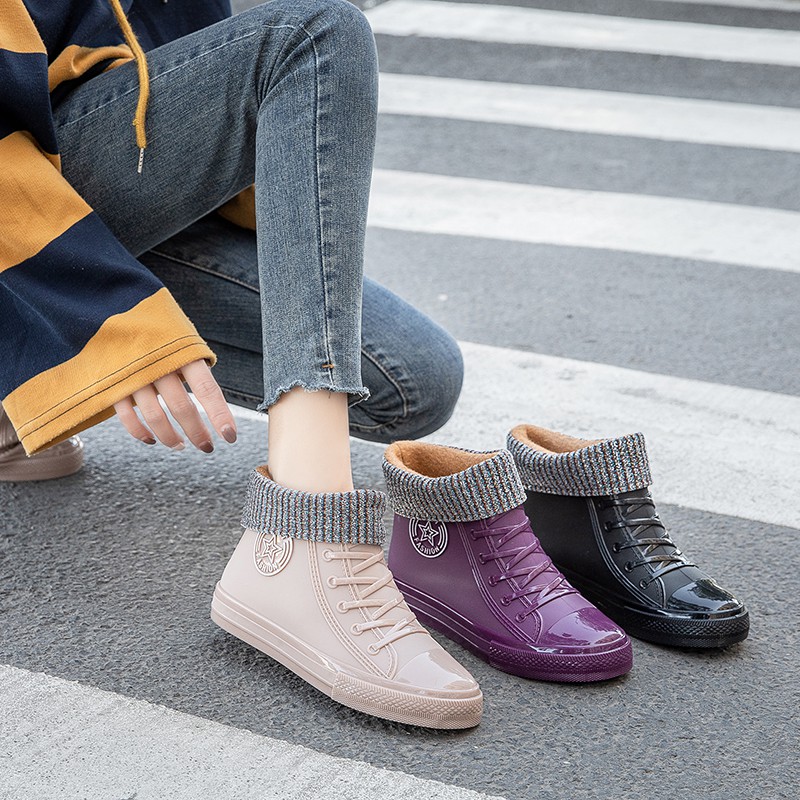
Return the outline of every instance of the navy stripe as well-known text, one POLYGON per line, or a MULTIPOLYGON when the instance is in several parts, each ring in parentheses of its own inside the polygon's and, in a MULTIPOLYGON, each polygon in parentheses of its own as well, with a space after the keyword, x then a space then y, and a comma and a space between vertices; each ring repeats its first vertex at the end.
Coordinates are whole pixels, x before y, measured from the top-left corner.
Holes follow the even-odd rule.
MULTIPOLYGON (((23 0, 43 40, 51 61, 68 46, 74 44, 88 47, 121 44, 124 40, 110 4, 104 0, 23 0)), ((147 50, 201 29, 231 15, 230 0, 206 0, 189 3, 165 3, 161 0, 122 0, 121 4, 143 48, 147 50)))
POLYGON ((30 259, 0 273, 0 305, 5 311, 0 317, 0 340, 3 344, 4 367, 0 376, 0 398, 5 396, 32 377, 77 355, 109 316, 128 310, 161 288, 160 281, 123 248, 96 214, 91 213, 30 259))
POLYGON ((17 53, 0 48, 0 139, 16 131, 25 130, 31 132, 41 147, 49 153, 56 153, 58 147, 50 112, 47 76, 47 59, 44 53, 17 53))

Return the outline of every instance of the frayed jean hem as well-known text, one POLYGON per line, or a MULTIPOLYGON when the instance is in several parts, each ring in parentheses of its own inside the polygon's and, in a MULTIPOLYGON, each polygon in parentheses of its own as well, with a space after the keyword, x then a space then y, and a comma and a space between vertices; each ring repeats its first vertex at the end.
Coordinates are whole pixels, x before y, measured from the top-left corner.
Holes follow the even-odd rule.
POLYGON ((277 387, 265 396, 264 401, 258 404, 255 411, 268 413, 269 408, 277 402, 283 394, 295 388, 300 387, 309 392, 325 390, 327 391, 348 394, 348 408, 366 400, 371 396, 368 388, 364 386, 343 387, 331 385, 330 383, 318 383, 296 380, 284 386, 277 387))

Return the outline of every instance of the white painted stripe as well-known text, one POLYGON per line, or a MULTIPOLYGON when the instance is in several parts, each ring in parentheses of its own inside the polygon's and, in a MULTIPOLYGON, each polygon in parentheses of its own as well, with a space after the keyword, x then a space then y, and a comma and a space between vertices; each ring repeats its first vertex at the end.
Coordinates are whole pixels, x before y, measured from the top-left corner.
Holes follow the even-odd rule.
POLYGON ((653 494, 658 501, 800 529, 800 505, 796 502, 800 476, 800 398, 792 396, 642 372, 619 367, 535 354, 461 341, 465 362, 465 384, 452 419, 427 440, 475 449, 491 449, 503 446, 508 429, 523 421, 587 438, 606 438, 641 430, 646 436, 654 480, 653 494))
POLYGON ((0 728, 0 743, 3 756, 1 797, 17 800, 84 800, 88 798, 135 798, 139 800, 197 800, 201 798, 235 798, 239 800, 286 800, 290 798, 313 798, 317 800, 372 800, 377 797, 455 800, 479 800, 486 796, 457 787, 375 767, 362 762, 333 757, 302 747, 147 703, 53 677, 0 664, 0 702, 7 723, 0 728))
POLYGON ((795 272, 800 272, 800 213, 703 201, 639 195, 558 188, 397 171, 374 170, 369 220, 373 226, 399 230, 603 249, 608 249, 795 272))
POLYGON ((600 134, 638 137, 705 144, 800 152, 800 110, 725 102, 675 98, 567 88, 488 82, 424 76, 381 73, 380 81, 380 113, 414 115, 538 127, 600 134))
POLYGON ((755 10, 762 10, 766 9, 786 11, 800 11, 800 0, 659 0, 662 2, 671 2, 683 4, 702 5, 712 5, 745 8, 755 10))
MULTIPOLYGON (((633 370, 621 367, 460 341, 465 361, 465 386, 451 421, 426 440, 476 449, 492 449, 504 444, 506 431, 523 421, 587 438, 611 437, 639 430, 646 434, 654 476, 656 497, 663 502, 800 529, 800 510, 796 498, 800 477, 800 397, 633 370)), ((266 422, 266 415, 231 406, 237 416, 266 422)))
POLYGON ((369 10, 367 14, 375 33, 399 36, 420 36, 513 44, 527 44, 696 58, 700 59, 791 66, 800 66, 800 32, 792 31, 744 28, 680 22, 627 18, 504 6, 463 4, 425 0, 394 0, 369 10))

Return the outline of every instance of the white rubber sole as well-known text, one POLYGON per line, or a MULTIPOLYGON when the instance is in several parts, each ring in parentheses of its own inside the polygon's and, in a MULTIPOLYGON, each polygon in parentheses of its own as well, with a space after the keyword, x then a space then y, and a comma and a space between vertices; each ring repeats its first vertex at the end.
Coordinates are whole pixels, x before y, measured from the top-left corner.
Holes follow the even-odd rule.
POLYGON ((211 619, 224 630, 276 660, 333 700, 357 711, 400 723, 440 729, 461 729, 475 727, 480 721, 483 703, 482 694, 478 688, 473 692, 447 692, 431 690, 424 694, 408 692, 388 680, 337 665, 328 656, 323 657, 309 645, 240 603, 223 590, 218 582, 211 604, 211 619))

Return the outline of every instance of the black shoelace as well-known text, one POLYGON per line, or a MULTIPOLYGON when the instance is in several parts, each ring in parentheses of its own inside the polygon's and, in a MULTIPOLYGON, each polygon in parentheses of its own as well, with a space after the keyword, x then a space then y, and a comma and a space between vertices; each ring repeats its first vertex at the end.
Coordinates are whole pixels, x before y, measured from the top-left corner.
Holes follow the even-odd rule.
POLYGON ((647 488, 635 493, 630 493, 625 497, 613 495, 599 503, 602 509, 619 508, 622 516, 622 520, 604 522, 604 531, 609 532, 621 529, 626 530, 631 538, 631 541, 617 541, 612 544, 613 551, 617 553, 628 549, 635 550, 639 557, 628 561, 624 567, 627 573, 640 566, 651 564, 656 565, 651 575, 639 582, 640 588, 645 588, 656 579, 672 571, 688 566, 696 566, 688 561, 672 540, 663 523, 655 511, 654 502, 647 488), (648 506, 652 509, 648 516, 635 516, 648 506), (660 552, 654 552, 660 548, 665 548, 660 552))

